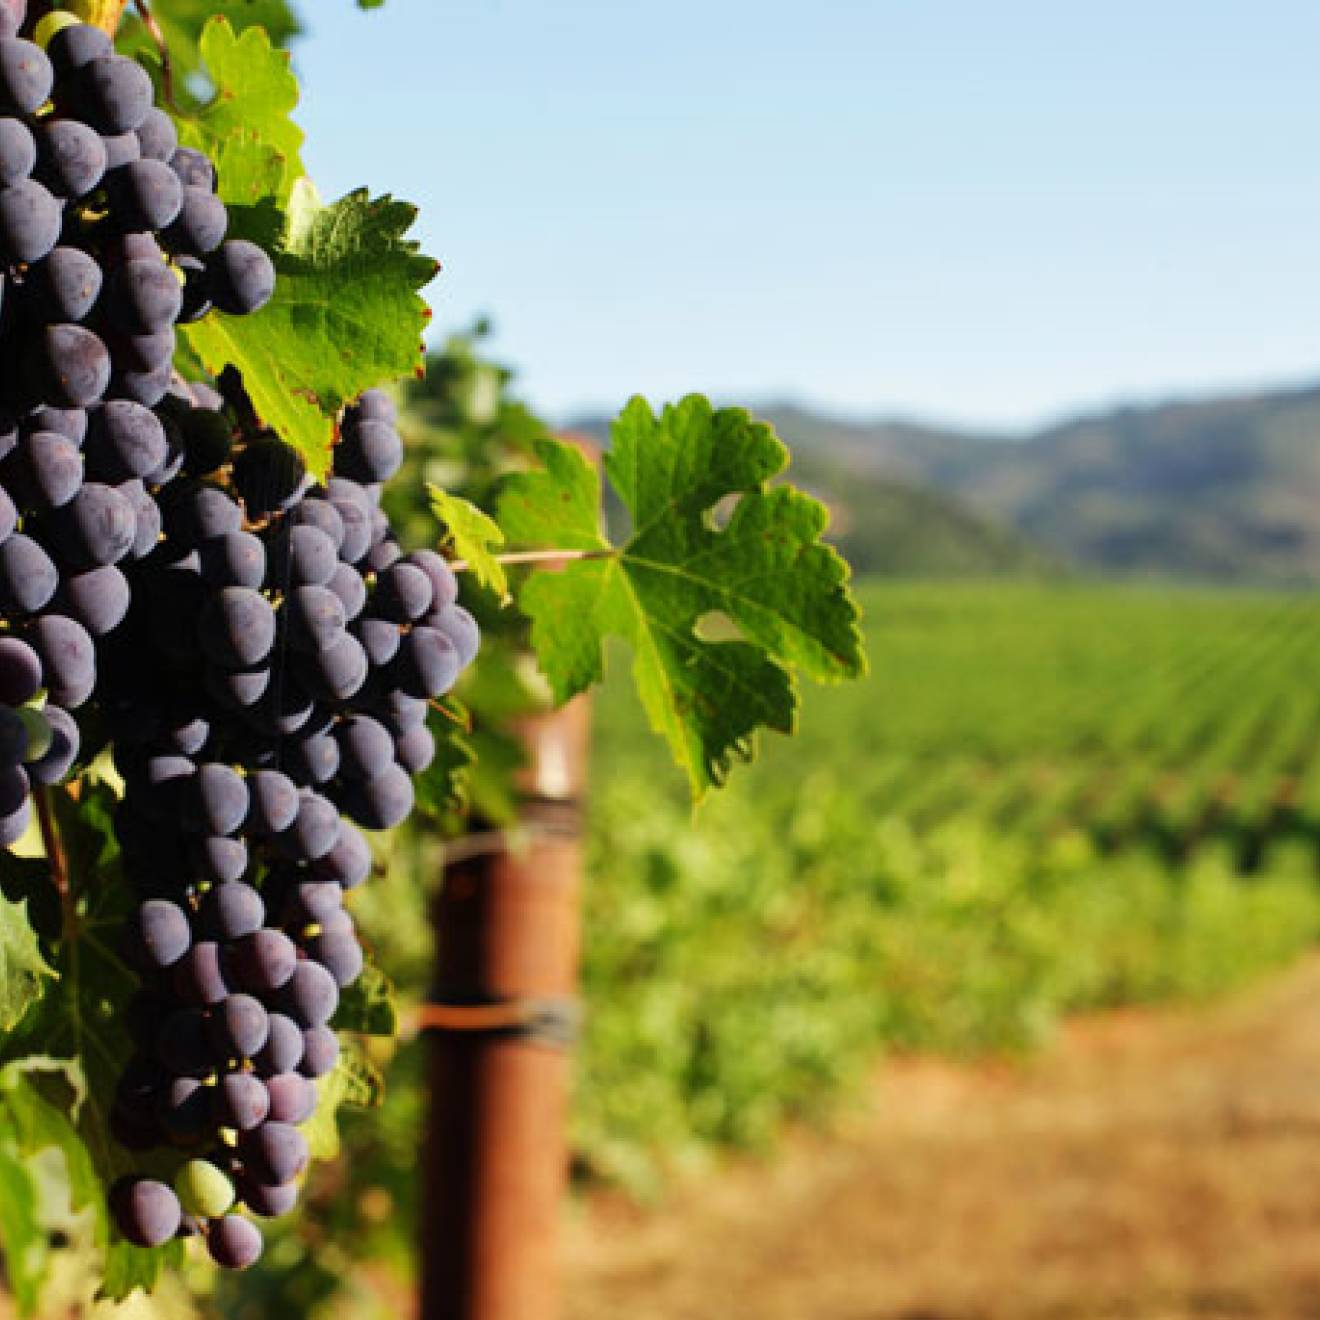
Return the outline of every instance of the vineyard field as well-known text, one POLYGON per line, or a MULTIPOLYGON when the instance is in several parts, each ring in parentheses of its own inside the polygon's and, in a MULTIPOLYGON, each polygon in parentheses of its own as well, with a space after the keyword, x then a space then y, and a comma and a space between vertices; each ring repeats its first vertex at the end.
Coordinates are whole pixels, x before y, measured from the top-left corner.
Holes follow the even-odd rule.
POLYGON ((858 685, 805 695, 801 734, 789 743, 772 740, 696 818, 645 738, 630 696, 608 684, 599 709, 586 972, 591 1017, 579 1104, 579 1144, 587 1166, 645 1184, 655 1155, 767 1141, 789 1117, 817 1112, 886 1048, 974 1052, 1022 1048, 1044 1038, 1063 1014, 1094 1007, 1212 994, 1293 959, 1320 934, 1320 601, 1304 596, 1070 584, 928 583, 863 584, 872 677, 858 685))

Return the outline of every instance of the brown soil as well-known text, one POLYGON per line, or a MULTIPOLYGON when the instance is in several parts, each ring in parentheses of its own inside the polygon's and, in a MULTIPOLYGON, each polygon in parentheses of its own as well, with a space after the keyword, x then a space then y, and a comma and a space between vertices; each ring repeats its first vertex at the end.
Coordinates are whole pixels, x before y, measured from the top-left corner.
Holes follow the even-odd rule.
POLYGON ((740 1164, 688 1186, 659 1211, 643 1212, 600 1198, 577 1215, 568 1235, 568 1320, 974 1320, 989 1317, 1037 1318, 1320 1317, 1320 958, 1266 985, 1209 1008, 1111 1015, 1069 1027, 1055 1048, 1023 1065, 963 1067, 924 1061, 890 1063, 882 1070, 868 1110, 833 1138, 796 1138, 772 1165, 740 1164))

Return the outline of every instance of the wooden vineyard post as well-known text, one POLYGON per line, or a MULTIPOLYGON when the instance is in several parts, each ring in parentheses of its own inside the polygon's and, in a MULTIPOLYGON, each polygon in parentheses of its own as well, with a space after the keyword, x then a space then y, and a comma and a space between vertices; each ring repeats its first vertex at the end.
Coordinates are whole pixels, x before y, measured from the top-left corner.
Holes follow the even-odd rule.
POLYGON ((528 761, 517 782, 522 803, 517 831, 479 838, 447 866, 434 911, 438 955, 434 993, 424 1015, 429 1042, 430 1118, 422 1158, 421 1320, 557 1320, 560 1312, 559 1237, 568 1164, 566 1129, 571 1076, 571 1051, 578 1029, 577 987, 582 877, 582 814, 590 736, 590 698, 582 695, 560 710, 524 719, 517 727, 528 761))

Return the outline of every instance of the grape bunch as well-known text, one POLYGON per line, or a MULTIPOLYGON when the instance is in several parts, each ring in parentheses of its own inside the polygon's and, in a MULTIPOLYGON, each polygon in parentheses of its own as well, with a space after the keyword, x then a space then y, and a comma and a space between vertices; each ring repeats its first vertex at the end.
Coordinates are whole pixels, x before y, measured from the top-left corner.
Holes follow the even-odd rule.
POLYGON ((412 776, 431 764, 436 746, 425 721, 429 702, 447 692, 477 651, 477 625, 457 601, 455 574, 434 551, 403 553, 378 502, 382 486, 403 460, 392 403, 371 390, 344 414, 333 478, 313 486, 295 452, 260 427, 236 378, 227 377, 219 394, 196 389, 196 405, 171 407, 187 443, 182 470, 158 494, 164 529, 154 551, 125 570, 132 600, 126 619, 103 643, 98 698, 126 790, 115 822, 126 870, 139 892, 124 950, 143 976, 144 991, 133 1011, 139 1054, 123 1077, 113 1113, 117 1136, 130 1149, 172 1144, 191 1153, 174 1184, 134 1178, 116 1194, 120 1227, 131 1240, 148 1245, 204 1228, 212 1255, 223 1265, 242 1268, 260 1251, 260 1232, 234 1205, 260 1218, 290 1209, 309 1153, 298 1127, 315 1109, 314 1081, 335 1067, 339 1046, 330 1024, 341 993, 363 970, 363 953, 343 897, 367 878, 372 861, 365 833, 398 825, 413 806, 412 776))
POLYGON ((200 1234, 219 1265, 243 1269, 261 1253, 260 1219, 292 1207, 309 1152, 301 1130, 340 1051, 331 1019, 365 959, 345 898, 372 870, 366 833, 398 825, 413 808, 413 779, 436 755, 427 713, 473 659, 479 638, 445 559, 428 550, 404 553, 379 502, 403 458, 393 403, 383 391, 367 391, 341 414, 332 477, 313 483, 300 456, 263 424, 232 367, 215 382, 186 381, 174 370, 175 326, 209 315, 254 313, 274 294, 275 268, 260 246, 230 237, 212 162, 179 142, 145 72, 92 26, 48 23, 45 48, 14 36, 23 5, 0 0, 0 846, 10 846, 29 824, 31 785, 55 784, 106 745, 124 785, 114 827, 132 900, 121 948, 142 981, 127 1024, 136 1049, 113 1098, 112 1129, 119 1144, 174 1177, 127 1176, 110 1194, 119 1232, 143 1247, 200 1234))

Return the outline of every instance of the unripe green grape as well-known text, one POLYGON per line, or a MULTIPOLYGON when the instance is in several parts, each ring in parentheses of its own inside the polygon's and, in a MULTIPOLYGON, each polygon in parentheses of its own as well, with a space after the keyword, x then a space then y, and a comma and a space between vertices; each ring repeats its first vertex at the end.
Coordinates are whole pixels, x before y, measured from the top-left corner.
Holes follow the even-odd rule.
POLYGON ((61 9, 55 9, 41 18, 36 25, 33 35, 34 42, 44 50, 56 34, 65 28, 79 24, 81 20, 71 12, 61 9))
POLYGON ((222 1170, 208 1160, 195 1158, 185 1163, 176 1176, 174 1185, 184 1211, 201 1218, 216 1219, 224 1215, 233 1204, 235 1193, 232 1182, 222 1170))

